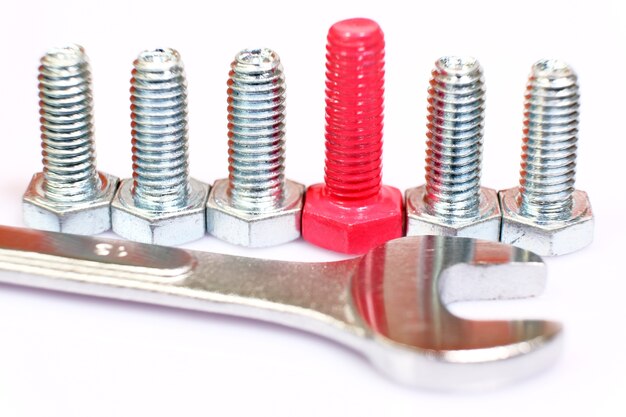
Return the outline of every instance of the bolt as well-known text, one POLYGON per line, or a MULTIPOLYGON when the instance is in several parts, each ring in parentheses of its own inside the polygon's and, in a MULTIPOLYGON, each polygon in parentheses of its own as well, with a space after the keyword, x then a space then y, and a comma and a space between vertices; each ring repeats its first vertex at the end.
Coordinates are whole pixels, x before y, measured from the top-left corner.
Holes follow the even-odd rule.
POLYGON ((566 63, 556 60, 541 60, 533 65, 526 90, 520 186, 499 192, 503 213, 501 241, 512 244, 545 256, 551 256, 569 253, 581 249, 591 243, 593 236, 593 217, 590 202, 586 193, 575 189, 576 154, 578 138, 579 92, 576 73, 566 63))
POLYGON ((303 216, 303 238, 322 247, 345 253, 359 254, 387 241, 402 236, 403 228, 402 196, 398 189, 382 184, 382 148, 384 73, 384 35, 378 24, 370 19, 358 18, 338 22, 331 27, 328 33, 326 75, 326 148, 325 183, 311 186, 307 191, 303 216))
POLYGON ((501 217, 496 190, 480 187, 483 138, 485 91, 482 68, 477 60, 472 57, 442 57, 436 62, 430 83, 428 103, 428 122, 426 162, 426 185, 406 190, 407 226, 407 235, 436 235, 468 237, 498 241, 501 217))
POLYGON ((300 236, 300 228, 304 186, 284 178, 285 150, 285 79, 279 56, 271 49, 247 49, 238 53, 232 63, 228 81, 229 177, 215 181, 207 203, 207 228, 210 234, 231 243, 251 247, 262 247, 280 244, 296 239, 300 236))
POLYGON ((39 69, 40 115, 43 163, 43 172, 34 175, 23 197, 23 209, 24 221, 30 228, 85 235, 101 233, 111 228, 110 204, 118 184, 116 177, 97 171, 93 121, 93 111, 90 67, 84 49, 76 44, 50 50, 43 56, 39 69))
POLYGON ((140 242, 170 245, 180 244, 201 238, 205 232, 205 219, 204 208, 208 192, 208 186, 189 177, 188 160, 187 106, 186 82, 183 63, 178 52, 172 49, 156 49, 142 52, 134 62, 131 83, 131 102, 133 170, 133 177, 122 181, 112 205, 112 226, 115 233, 126 238, 140 242))

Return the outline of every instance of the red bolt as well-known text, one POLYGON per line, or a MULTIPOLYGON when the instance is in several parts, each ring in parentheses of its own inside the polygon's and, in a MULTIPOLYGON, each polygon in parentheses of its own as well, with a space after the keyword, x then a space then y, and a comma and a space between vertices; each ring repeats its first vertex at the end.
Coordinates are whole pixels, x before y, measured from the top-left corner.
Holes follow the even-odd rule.
POLYGON ((327 39, 326 90, 326 150, 325 183, 311 186, 307 191, 302 222, 302 231, 304 239, 319 246, 344 253, 359 254, 389 240, 403 236, 402 194, 398 189, 381 184, 384 75, 384 35, 378 24, 370 19, 356 18, 338 22, 330 28, 327 39))

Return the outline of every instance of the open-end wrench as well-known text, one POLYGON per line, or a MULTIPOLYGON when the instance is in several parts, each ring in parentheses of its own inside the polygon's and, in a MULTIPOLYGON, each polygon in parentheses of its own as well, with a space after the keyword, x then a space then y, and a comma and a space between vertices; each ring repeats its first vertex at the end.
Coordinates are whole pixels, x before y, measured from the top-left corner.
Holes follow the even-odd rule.
POLYGON ((0 226, 0 282, 254 318, 296 327, 332 338, 361 352, 383 373, 403 383, 434 388, 465 388, 495 385, 529 375, 553 362, 560 349, 561 327, 558 323, 534 320, 516 321, 477 321, 458 318, 447 311, 446 304, 454 301, 519 298, 538 295, 545 285, 545 268, 539 257, 527 251, 503 244, 460 238, 428 236, 396 239, 374 249, 362 257, 332 263, 301 263, 264 260, 133 243, 0 226))

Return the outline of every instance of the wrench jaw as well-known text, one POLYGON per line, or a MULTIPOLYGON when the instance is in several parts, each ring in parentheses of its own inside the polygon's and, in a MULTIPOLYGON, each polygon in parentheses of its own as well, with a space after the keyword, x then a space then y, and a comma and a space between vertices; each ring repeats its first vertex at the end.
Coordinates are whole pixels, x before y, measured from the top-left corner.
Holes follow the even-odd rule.
MULTIPOLYGON (((373 366, 382 374, 396 382, 413 387, 443 391, 480 391, 492 389, 531 377, 552 366, 561 354, 563 342, 562 328, 558 323, 548 322, 536 322, 543 334, 530 340, 509 345, 483 349, 474 349, 468 354, 465 350, 447 351, 422 349, 399 344, 380 336, 374 336, 372 345, 367 353, 369 359, 373 366)), ((529 325, 529 321, 518 321, 521 326, 529 325)))
POLYGON ((559 323, 534 320, 512 321, 478 321, 462 319, 451 314, 445 305, 457 301, 523 298, 538 295, 545 289, 546 268, 538 256, 530 252, 504 244, 468 239, 437 236, 424 236, 391 241, 365 255, 357 269, 351 283, 351 303, 364 328, 369 332, 370 345, 366 352, 375 367, 394 380, 409 385, 435 389, 482 389, 496 386, 526 377, 554 363, 561 350, 562 340, 562 329, 559 323))

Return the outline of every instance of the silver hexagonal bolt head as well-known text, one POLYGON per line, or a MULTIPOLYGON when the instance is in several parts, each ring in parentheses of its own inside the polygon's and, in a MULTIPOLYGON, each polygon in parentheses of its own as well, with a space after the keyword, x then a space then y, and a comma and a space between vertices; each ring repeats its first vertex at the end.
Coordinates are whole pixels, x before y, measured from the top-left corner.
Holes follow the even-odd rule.
POLYGON ((187 95, 184 68, 178 52, 172 49, 158 49, 142 52, 134 63, 131 92, 133 137, 133 178, 123 181, 112 204, 112 221, 113 231, 123 237, 140 242, 167 245, 176 245, 199 239, 204 236, 206 228, 205 206, 208 195, 208 186, 189 177, 188 159, 187 110, 187 95))
POLYGON ((594 224, 590 201, 586 193, 575 189, 576 156, 578 136, 579 92, 576 73, 565 63, 557 60, 541 60, 533 65, 526 92, 520 186, 499 192, 503 215, 501 241, 535 252, 543 256, 552 256, 570 253, 588 245, 592 242, 594 224))
POLYGON ((422 235, 434 235, 468 237, 486 240, 496 240, 495 236, 499 236, 501 221, 501 212, 496 190, 480 187, 479 215, 467 219, 459 218, 454 221, 433 214, 426 202, 426 185, 406 190, 407 231, 407 235, 411 236, 422 235))
POLYGON ((207 204, 207 229, 210 234, 228 242, 249 247, 262 247, 280 244, 296 239, 300 236, 301 215, 303 203, 304 185, 284 179, 285 117, 285 86, 283 70, 278 54, 268 49, 250 49, 241 51, 232 63, 228 85, 229 155, 229 178, 216 181, 213 186, 207 204))
POLYGON ((160 211, 143 209, 136 204, 133 194, 133 179, 123 180, 112 203, 112 219, 115 232, 130 240, 146 243, 165 245, 178 245, 202 238, 205 234, 205 205, 208 194, 208 186, 190 177, 189 182, 190 191, 185 205, 174 210, 160 211))
POLYGON ((593 239, 594 221, 590 202, 586 192, 577 190, 572 194, 573 206, 569 215, 560 221, 539 222, 522 214, 518 188, 512 188, 499 192, 503 216, 502 241, 532 251, 542 256, 553 256, 570 253, 581 249, 589 245, 593 239))
POLYGON ((302 184, 286 180, 284 188, 284 197, 279 206, 272 210, 261 210, 257 212, 238 209, 232 206, 228 193, 228 179, 215 181, 207 203, 207 230, 216 237, 234 244, 249 247, 264 247, 278 245, 299 238, 301 231, 300 225, 303 202, 303 195, 305 188, 302 184))
POLYGON ((25 221, 28 226, 36 229, 83 235, 92 235, 104 232, 111 228, 111 202, 114 196, 119 182, 118 178, 104 173, 99 173, 100 185, 100 190, 94 197, 81 202, 71 203, 62 203, 50 200, 45 194, 45 173, 37 173, 33 177, 23 197, 23 213, 25 221))
POLYGON ((118 184, 118 178, 96 170, 91 84, 91 75, 88 60, 83 48, 75 44, 48 51, 41 60, 39 72, 40 107, 44 172, 34 175, 23 197, 23 209, 24 221, 29 227, 52 231, 86 235, 101 233, 111 228, 110 204, 118 184))
POLYGON ((499 240, 501 216, 496 190, 480 187, 485 97, 485 91, 482 70, 478 61, 470 57, 443 57, 436 62, 430 84, 429 95, 426 170, 426 185, 405 191, 407 235, 436 235, 470 237, 487 240, 499 240))

